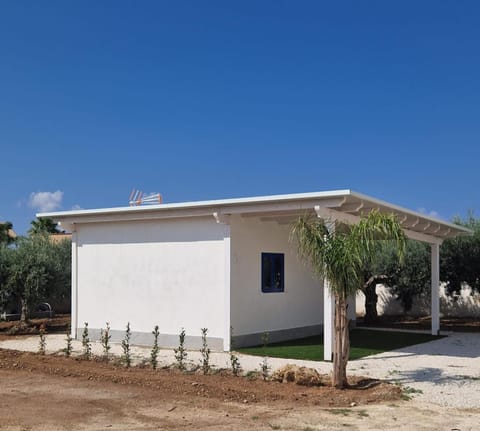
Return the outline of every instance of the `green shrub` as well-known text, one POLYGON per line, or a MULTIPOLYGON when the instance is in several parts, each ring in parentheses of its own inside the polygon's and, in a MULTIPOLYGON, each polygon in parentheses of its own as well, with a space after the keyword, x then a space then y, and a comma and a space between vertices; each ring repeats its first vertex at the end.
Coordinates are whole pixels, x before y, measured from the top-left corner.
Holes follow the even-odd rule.
POLYGON ((88 324, 89 323, 85 322, 83 331, 82 336, 83 355, 86 359, 90 359, 92 355, 92 351, 91 342, 89 337, 88 324))
POLYGON ((131 331, 130 327, 130 323, 128 321, 126 328, 125 336, 121 343, 123 351, 123 354, 122 359, 126 367, 128 368, 130 367, 132 362, 130 346, 131 331))
POLYGON ((203 374, 208 374, 210 370, 210 364, 209 360, 210 356, 210 350, 208 347, 207 337, 208 329, 206 328, 201 328, 202 338, 202 347, 200 350, 202 357, 202 366, 203 374))
POLYGON ((66 342, 66 346, 63 350, 64 353, 66 357, 70 357, 72 353, 73 349, 72 342, 72 338, 70 332, 67 332, 66 337, 67 335, 66 342))
POLYGON ((110 342, 111 338, 110 331, 110 327, 108 322, 106 322, 106 328, 101 330, 101 342, 103 349, 103 353, 104 359, 108 359, 110 350, 111 350, 110 342))
POLYGON ((159 348, 158 344, 159 332, 159 328, 157 324, 154 328, 154 331, 152 331, 152 335, 154 336, 154 341, 151 352, 150 359, 150 363, 153 369, 156 369, 158 365, 158 358, 159 348))
POLYGON ((174 349, 175 357, 177 364, 178 368, 182 371, 186 369, 185 361, 187 357, 187 353, 185 347, 185 336, 186 336, 184 328, 182 328, 180 333, 179 336, 179 344, 178 348, 174 349))
POLYGON ((40 355, 45 355, 46 351, 46 334, 45 327, 43 324, 40 326, 39 333, 39 337, 40 337, 38 353, 42 354, 40 355))
POLYGON ((231 368, 232 372, 234 376, 238 376, 239 375, 241 371, 241 367, 240 362, 238 356, 234 353, 233 348, 234 350, 233 331, 233 327, 230 327, 230 348, 229 352, 231 368))

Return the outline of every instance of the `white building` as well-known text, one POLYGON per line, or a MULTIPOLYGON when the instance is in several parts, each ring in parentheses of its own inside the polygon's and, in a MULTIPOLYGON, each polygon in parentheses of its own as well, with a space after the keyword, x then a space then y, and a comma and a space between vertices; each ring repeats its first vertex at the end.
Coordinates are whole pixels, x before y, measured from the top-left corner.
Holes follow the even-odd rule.
MULTIPOLYGON (((439 247, 443 240, 469 231, 458 226, 348 190, 131 207, 44 213, 37 217, 52 217, 72 233, 72 335, 80 336, 84 322, 88 322, 91 336, 98 337, 106 322, 110 323, 114 339, 123 337, 126 323, 131 322, 133 344, 151 344, 151 331, 157 324, 161 333, 160 342, 162 346, 177 346, 180 329, 185 327, 188 345, 194 347, 200 345, 200 328, 208 328, 210 347, 219 350, 228 350, 230 346, 230 328, 233 327, 235 346, 259 343, 261 334, 268 331, 270 342, 316 334, 325 329, 325 359, 331 359, 332 327, 332 301, 327 289, 297 257, 296 246, 289 241, 290 225, 299 215, 309 214, 340 223, 356 223, 361 215, 373 209, 396 214, 408 237, 432 244, 432 332, 437 334, 439 327, 438 291, 439 285, 439 247)), ((353 300, 350 315, 354 318, 355 309, 353 300)))

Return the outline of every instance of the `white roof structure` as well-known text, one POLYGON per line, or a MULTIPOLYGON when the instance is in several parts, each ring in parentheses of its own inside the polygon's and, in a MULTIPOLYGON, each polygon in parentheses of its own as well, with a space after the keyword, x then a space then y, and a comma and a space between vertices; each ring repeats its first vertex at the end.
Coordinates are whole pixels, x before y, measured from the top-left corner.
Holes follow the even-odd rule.
POLYGON ((359 193, 349 190, 336 190, 319 192, 214 200, 152 205, 148 206, 126 207, 42 213, 37 214, 37 217, 50 217, 60 222, 65 229, 73 231, 76 224, 106 222, 144 220, 208 216, 213 216, 218 222, 222 222, 231 215, 238 214, 244 217, 259 217, 265 221, 275 221, 279 223, 290 223, 300 215, 311 214, 327 220, 336 220, 343 223, 354 224, 363 216, 375 209, 381 212, 396 214, 402 227, 409 238, 432 244, 441 244, 443 240, 460 235, 468 235, 473 234, 469 229, 359 193))

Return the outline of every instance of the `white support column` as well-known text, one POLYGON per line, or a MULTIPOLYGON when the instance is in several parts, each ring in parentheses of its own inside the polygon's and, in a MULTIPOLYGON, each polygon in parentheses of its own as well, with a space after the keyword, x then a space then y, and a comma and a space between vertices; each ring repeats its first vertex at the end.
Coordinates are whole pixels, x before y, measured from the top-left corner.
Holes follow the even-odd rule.
POLYGON ((431 327, 432 335, 438 335, 440 328, 440 301, 439 297, 440 283, 440 276, 439 271, 440 267, 439 262, 439 244, 431 244, 431 327))
POLYGON ((356 326, 356 295, 355 293, 353 294, 347 298, 348 309, 347 310, 347 317, 349 321, 351 329, 352 328, 356 326))
POLYGON ((77 337, 78 319, 78 235, 76 231, 74 225, 74 229, 72 231, 72 258, 71 265, 72 263, 71 272, 71 337, 75 339, 77 337))
POLYGON ((335 310, 334 305, 334 299, 331 293, 328 280, 325 278, 323 283, 324 285, 324 296, 323 294, 324 308, 323 338, 324 350, 324 361, 332 361, 333 357, 334 335, 334 314, 335 310))
MULTIPOLYGON (((323 337, 324 347, 324 361, 333 361, 333 350, 335 339, 334 323, 335 315, 335 304, 334 297, 332 296, 329 284, 329 280, 325 277, 324 282, 324 293, 323 297, 324 301, 323 305, 324 309, 323 337)), ((335 232, 335 222, 333 221, 326 223, 326 225, 331 235, 335 232)))

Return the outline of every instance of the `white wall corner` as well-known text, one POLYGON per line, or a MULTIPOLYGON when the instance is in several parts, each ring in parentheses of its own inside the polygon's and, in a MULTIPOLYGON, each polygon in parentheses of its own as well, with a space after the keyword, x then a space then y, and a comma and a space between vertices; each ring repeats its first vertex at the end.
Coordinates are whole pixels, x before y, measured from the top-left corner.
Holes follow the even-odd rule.
POLYGON ((224 351, 229 351, 231 346, 231 229, 230 224, 225 224, 224 243, 224 270, 225 268, 224 303, 224 351))
POLYGON ((72 237, 71 241, 72 247, 72 254, 71 281, 71 337, 75 339, 77 337, 78 319, 78 234, 75 228, 75 225, 72 225, 72 237))

